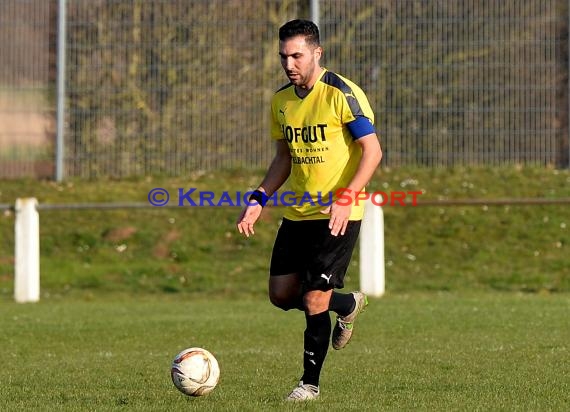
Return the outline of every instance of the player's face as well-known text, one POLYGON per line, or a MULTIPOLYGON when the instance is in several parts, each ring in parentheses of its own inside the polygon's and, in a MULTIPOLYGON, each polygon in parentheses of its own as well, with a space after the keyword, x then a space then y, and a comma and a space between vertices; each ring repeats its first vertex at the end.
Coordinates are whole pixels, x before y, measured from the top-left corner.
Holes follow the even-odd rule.
POLYGON ((280 48, 279 52, 281 59, 281 64, 290 82, 296 86, 302 88, 311 88, 314 84, 320 72, 319 62, 322 52, 321 47, 317 47, 307 44, 304 36, 297 36, 280 42, 280 48))

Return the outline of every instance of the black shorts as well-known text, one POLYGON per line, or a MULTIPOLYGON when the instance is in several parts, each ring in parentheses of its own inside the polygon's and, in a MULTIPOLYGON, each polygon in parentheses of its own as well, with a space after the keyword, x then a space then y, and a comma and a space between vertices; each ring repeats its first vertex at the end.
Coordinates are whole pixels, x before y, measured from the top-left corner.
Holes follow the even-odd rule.
POLYGON ((270 276, 276 276, 296 273, 300 275, 306 290, 327 290, 344 287, 344 278, 360 231, 361 221, 349 221, 344 235, 333 236, 330 232, 328 219, 297 221, 284 219, 278 231, 273 250, 270 268, 270 276))

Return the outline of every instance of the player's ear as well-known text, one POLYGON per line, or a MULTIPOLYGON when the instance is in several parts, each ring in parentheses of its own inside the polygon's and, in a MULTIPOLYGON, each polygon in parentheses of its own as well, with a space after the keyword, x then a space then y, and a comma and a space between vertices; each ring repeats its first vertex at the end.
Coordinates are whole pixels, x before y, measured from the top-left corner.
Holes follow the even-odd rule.
POLYGON ((321 46, 317 46, 314 51, 314 54, 317 61, 319 61, 322 55, 323 51, 322 47, 321 46))

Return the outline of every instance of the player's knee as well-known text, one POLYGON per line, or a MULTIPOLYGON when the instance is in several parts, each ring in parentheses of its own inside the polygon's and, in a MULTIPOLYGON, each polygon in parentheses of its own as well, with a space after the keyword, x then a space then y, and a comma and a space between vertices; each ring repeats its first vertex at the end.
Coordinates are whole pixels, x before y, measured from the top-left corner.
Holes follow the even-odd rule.
POLYGON ((275 306, 285 311, 293 309, 300 309, 300 305, 302 308, 302 303, 300 299, 289 296, 284 294, 279 294, 274 292, 269 294, 270 302, 275 306))
POLYGON ((306 311, 310 314, 314 314, 321 313, 325 311, 328 311, 330 299, 330 295, 332 294, 332 291, 312 291, 304 295, 303 302, 306 311))
POLYGON ((273 305, 285 311, 289 310, 294 309, 293 303, 288 300, 284 299, 277 298, 279 297, 270 296, 270 300, 273 305))

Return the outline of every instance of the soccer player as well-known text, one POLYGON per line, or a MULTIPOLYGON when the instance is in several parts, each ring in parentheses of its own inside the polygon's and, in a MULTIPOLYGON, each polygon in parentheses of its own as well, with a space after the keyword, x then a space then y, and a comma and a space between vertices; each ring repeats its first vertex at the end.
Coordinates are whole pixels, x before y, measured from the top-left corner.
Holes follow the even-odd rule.
POLYGON ((268 200, 288 179, 291 190, 295 194, 292 206, 287 207, 274 244, 270 265, 269 294, 271 303, 284 310, 297 309, 304 311, 306 320, 304 335, 303 374, 297 387, 287 396, 288 400, 310 400, 319 397, 319 379, 331 337, 331 319, 328 311, 338 314, 332 334, 333 349, 342 349, 351 338, 354 321, 368 303, 365 295, 359 292, 341 293, 334 290, 344 288, 344 278, 359 232, 364 206, 362 202, 355 201, 356 193, 363 191, 382 158, 381 148, 373 124, 374 116, 364 92, 351 81, 320 66, 323 50, 320 44, 318 28, 312 21, 293 19, 279 28, 279 52, 281 63, 289 82, 274 94, 271 104, 271 136, 276 142, 276 154, 263 180, 238 218, 237 225, 239 232, 249 237, 254 234, 254 226, 268 200))

